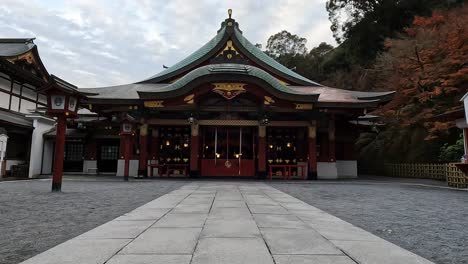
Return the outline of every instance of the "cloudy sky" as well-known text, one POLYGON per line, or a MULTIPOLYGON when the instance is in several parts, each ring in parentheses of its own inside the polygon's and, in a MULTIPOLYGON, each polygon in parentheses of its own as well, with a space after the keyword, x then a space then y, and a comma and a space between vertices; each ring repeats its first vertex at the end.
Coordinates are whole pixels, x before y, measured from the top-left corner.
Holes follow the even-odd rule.
POLYGON ((212 38, 227 15, 227 8, 233 8, 233 16, 239 24, 245 35, 252 43, 262 43, 264 48, 268 37, 284 29, 307 38, 309 49, 323 41, 334 44, 325 6, 326 0, 200 0, 193 1, 183 0, 0 0, 0 38, 11 38, 34 37, 42 59, 49 72, 81 87, 96 87, 129 83, 142 80, 162 70, 162 64, 170 66, 191 53, 212 38))

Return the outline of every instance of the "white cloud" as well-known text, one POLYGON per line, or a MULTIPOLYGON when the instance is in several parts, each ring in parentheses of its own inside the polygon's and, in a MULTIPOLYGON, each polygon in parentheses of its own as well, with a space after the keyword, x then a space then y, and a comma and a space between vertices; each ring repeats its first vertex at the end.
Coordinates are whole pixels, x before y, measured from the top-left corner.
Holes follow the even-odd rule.
POLYGON ((227 17, 227 9, 232 8, 234 17, 239 23, 246 37, 253 43, 262 43, 264 47, 269 36, 284 29, 307 38, 309 49, 323 41, 335 44, 329 29, 330 25, 325 7, 326 0, 258 0, 254 1, 242 0, 231 1, 221 0, 201 0, 197 1, 175 0, 99 0, 1 0, 0 5, 0 37, 18 38, 23 37, 35 37, 41 56, 48 71, 82 87, 108 86, 139 81, 153 75, 162 70, 162 65, 173 65, 211 39, 219 28, 220 23, 227 17))

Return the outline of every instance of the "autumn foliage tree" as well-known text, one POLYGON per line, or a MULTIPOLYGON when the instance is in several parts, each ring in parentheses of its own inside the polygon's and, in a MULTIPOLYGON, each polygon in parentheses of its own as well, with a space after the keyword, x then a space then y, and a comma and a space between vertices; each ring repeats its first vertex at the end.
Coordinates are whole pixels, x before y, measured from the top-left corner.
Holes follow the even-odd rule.
POLYGON ((374 67, 375 75, 375 88, 383 90, 396 90, 395 99, 380 110, 379 114, 386 116, 389 120, 401 127, 416 125, 424 125, 429 131, 426 140, 434 139, 451 127, 454 123, 438 121, 435 116, 460 106, 459 100, 468 89, 468 6, 444 12, 435 11, 430 17, 415 17, 411 27, 406 28, 398 38, 385 40, 385 51, 378 58, 374 67))

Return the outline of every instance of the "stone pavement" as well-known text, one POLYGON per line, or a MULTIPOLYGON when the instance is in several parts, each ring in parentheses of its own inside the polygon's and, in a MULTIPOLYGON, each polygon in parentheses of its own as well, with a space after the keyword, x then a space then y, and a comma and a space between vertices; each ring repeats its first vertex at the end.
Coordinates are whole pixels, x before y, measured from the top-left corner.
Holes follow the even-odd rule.
POLYGON ((245 182, 200 182, 191 183, 146 204, 109 222, 23 262, 23 264, 155 264, 217 264, 228 263, 265 264, 334 263, 338 264, 359 263, 376 263, 380 264, 393 263, 432 263, 427 260, 320 210, 263 183, 245 182))

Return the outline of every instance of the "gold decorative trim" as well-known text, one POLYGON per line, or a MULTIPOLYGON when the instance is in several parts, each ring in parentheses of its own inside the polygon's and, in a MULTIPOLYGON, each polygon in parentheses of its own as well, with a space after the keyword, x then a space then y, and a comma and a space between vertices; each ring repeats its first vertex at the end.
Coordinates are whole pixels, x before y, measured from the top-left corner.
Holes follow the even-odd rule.
POLYGON ((229 100, 233 99, 234 98, 240 94, 245 93, 246 91, 244 87, 247 84, 243 83, 212 83, 215 87, 212 91, 219 94, 225 98, 229 100))
POLYGON ((302 110, 312 110, 313 108, 313 104, 309 104, 295 103, 295 109, 302 110))
POLYGON ((308 137, 311 138, 316 138, 316 127, 314 126, 309 126, 308 129, 308 137))
POLYGON ((150 108, 159 108, 164 107, 163 103, 165 102, 161 100, 162 101, 146 101, 144 102, 144 106, 150 108))
POLYGON ((239 56, 239 53, 235 47, 234 46, 232 40, 227 40, 225 48, 217 55, 223 55, 224 50, 225 51, 229 51, 230 50, 235 52, 237 56, 238 54, 239 56))
POLYGON ((259 126, 258 129, 258 136, 261 137, 266 137, 266 126, 259 126))
POLYGON ((275 103, 275 101, 272 97, 268 96, 264 96, 264 104, 266 105, 270 105, 274 103, 275 103))
POLYGON ((194 104, 194 99, 195 95, 193 94, 191 94, 189 95, 184 98, 184 102, 187 104, 194 104))
POLYGON ((289 85, 290 84, 282 80, 276 78, 277 81, 286 86, 287 86, 289 85))
POLYGON ((198 136, 199 134, 199 125, 197 124, 192 124, 191 127, 191 136, 198 136))
POLYGON ((32 52, 33 51, 29 51, 29 52, 23 54, 12 58, 7 59, 9 62, 14 63, 19 60, 23 60, 24 59, 27 63, 32 64, 36 64, 36 61, 34 56, 32 52))
POLYGON ((256 120, 199 120, 198 124, 203 126, 258 126, 258 121, 256 120))
POLYGON ((143 136, 147 136, 148 134, 148 124, 142 124, 140 127, 140 135, 143 136))

